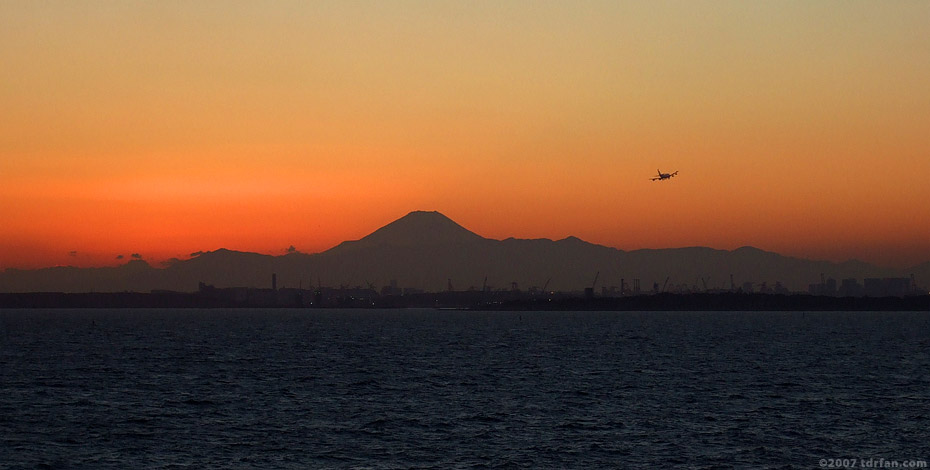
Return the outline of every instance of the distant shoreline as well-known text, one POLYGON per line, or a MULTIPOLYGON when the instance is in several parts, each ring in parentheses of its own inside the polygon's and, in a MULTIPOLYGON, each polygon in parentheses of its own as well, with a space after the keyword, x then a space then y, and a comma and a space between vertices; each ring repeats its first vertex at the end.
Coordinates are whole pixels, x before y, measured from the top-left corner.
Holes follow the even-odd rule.
POLYGON ((0 309, 77 308, 300 308, 313 309, 346 308, 388 309, 397 308, 423 308, 518 311, 575 311, 579 310, 624 311, 930 311, 930 295, 899 297, 841 297, 800 294, 781 295, 775 294, 712 293, 676 294, 664 293, 649 295, 587 298, 568 294, 533 297, 502 297, 480 292, 445 292, 371 298, 345 298, 329 299, 324 303, 298 297, 293 302, 237 301, 206 296, 201 293, 167 292, 140 293, 134 292, 115 293, 0 293, 0 309))

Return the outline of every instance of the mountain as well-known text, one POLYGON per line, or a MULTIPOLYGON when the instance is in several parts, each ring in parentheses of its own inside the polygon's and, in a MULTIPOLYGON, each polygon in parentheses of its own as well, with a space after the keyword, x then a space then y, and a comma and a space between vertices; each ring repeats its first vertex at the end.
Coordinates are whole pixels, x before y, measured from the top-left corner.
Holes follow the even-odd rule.
POLYGON ((221 287, 270 287, 272 273, 276 274, 278 287, 341 286, 384 286, 395 280, 398 286, 434 291, 446 290, 450 282, 456 290, 487 287, 510 289, 514 282, 520 289, 547 286, 549 290, 575 291, 588 287, 632 286, 636 278, 642 290, 685 288, 729 288, 731 276, 738 287, 746 282, 773 287, 776 281, 793 290, 806 290, 809 283, 820 283, 821 274, 835 279, 877 277, 906 277, 913 273, 921 287, 930 282, 930 262, 906 271, 883 269, 856 260, 839 263, 798 259, 746 246, 732 251, 698 247, 623 251, 570 237, 560 240, 538 239, 488 239, 470 231, 438 212, 414 211, 358 240, 344 242, 329 250, 315 254, 294 253, 278 256, 219 249, 157 269, 138 259, 114 268, 84 268, 62 267, 33 270, 9 269, 0 274, 0 292, 56 291, 71 292, 103 291, 196 290, 200 282, 221 287))
POLYGON ((415 211, 377 230, 359 241, 371 244, 405 246, 430 245, 438 244, 443 245, 472 243, 486 240, 486 239, 468 230, 437 211, 415 211))
POLYGON ((347 250, 363 247, 407 247, 452 246, 482 242, 486 239, 466 229, 439 212, 414 211, 357 241, 346 241, 329 251, 342 252, 347 250))

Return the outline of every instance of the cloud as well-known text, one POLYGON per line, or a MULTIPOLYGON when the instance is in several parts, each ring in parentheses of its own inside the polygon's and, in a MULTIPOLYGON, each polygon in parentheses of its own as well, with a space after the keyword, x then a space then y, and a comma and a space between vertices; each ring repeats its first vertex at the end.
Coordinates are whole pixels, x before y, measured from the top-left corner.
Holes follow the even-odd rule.
POLYGON ((118 260, 120 260, 124 258, 124 255, 120 254, 121 255, 117 255, 116 258, 118 260))
POLYGON ((140 260, 142 259, 142 255, 138 253, 133 253, 132 255, 131 253, 131 258, 136 260, 140 260))

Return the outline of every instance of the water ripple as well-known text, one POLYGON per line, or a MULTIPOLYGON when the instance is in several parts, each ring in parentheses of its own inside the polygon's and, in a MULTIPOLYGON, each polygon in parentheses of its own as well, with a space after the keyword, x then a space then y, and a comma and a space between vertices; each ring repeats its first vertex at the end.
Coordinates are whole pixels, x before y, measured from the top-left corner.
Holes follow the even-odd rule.
POLYGON ((0 312, 0 468, 443 468, 818 468, 820 458, 929 459, 930 320, 920 313, 558 312, 343 311, 251 310, 26 310, 0 312))

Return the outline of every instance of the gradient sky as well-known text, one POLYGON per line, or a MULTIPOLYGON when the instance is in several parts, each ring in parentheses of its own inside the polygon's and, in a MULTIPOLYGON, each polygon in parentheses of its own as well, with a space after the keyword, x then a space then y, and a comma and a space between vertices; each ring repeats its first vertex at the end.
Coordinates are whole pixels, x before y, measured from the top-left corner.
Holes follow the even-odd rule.
POLYGON ((640 1, 330 1, 8 1, 0 3, 0 268, 61 265, 94 266, 121 264, 134 252, 153 262, 221 247, 282 255, 288 246, 316 253, 347 239, 357 239, 412 210, 438 210, 478 234, 493 238, 562 238, 569 235, 625 250, 703 245, 726 250, 748 245, 793 256, 834 260, 856 259, 903 268, 930 258, 930 1, 640 1), (671 181, 649 182, 656 169, 681 172, 671 181))

